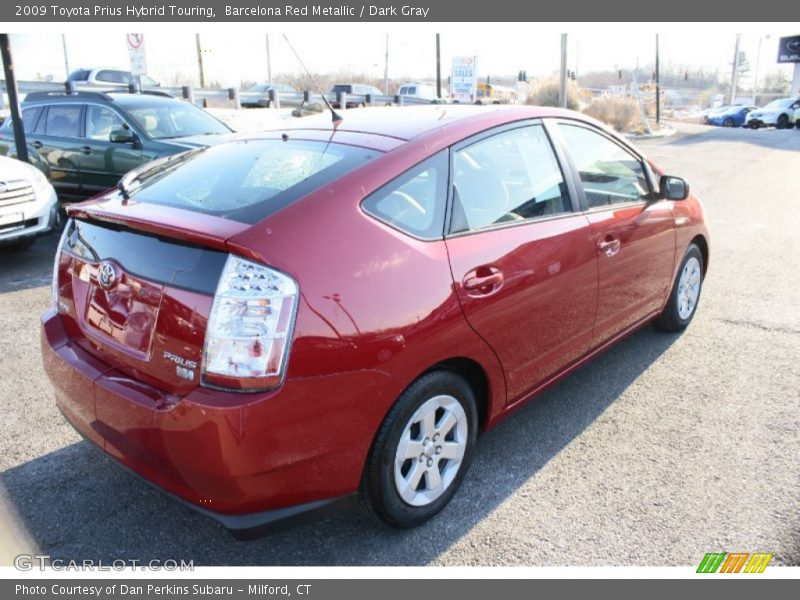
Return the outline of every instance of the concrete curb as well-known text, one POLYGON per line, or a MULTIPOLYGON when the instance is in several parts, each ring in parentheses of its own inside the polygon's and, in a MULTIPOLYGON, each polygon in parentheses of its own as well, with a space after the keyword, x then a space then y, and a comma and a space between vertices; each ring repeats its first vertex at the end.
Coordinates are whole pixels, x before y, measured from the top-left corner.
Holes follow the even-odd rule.
POLYGON ((626 133, 622 136, 632 141, 639 140, 652 139, 667 138, 677 134, 677 129, 669 126, 662 127, 658 132, 650 134, 626 133))

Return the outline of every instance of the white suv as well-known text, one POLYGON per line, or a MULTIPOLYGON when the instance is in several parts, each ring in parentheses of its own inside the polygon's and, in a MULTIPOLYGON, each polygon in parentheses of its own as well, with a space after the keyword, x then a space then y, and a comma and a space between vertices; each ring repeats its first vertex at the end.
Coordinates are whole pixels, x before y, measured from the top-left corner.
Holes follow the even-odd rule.
POLYGON ((18 247, 27 247, 33 244, 36 237, 50 231, 59 224, 59 216, 58 203, 55 191, 43 173, 35 167, 15 159, 0 156, 0 245, 12 244, 18 247))
POLYGON ((774 100, 763 107, 753 111, 748 114, 745 120, 745 127, 756 129, 760 127, 774 126, 780 129, 794 127, 800 115, 800 99, 796 98, 783 98, 774 100))

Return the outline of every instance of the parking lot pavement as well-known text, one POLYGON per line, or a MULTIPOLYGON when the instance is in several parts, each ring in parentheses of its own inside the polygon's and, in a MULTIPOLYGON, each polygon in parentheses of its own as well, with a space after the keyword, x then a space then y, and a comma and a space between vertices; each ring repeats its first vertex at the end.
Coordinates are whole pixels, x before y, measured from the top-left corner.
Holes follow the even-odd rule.
POLYGON ((694 565, 709 551, 774 552, 774 564, 800 564, 800 314, 799 310, 800 252, 800 131, 748 131, 679 124, 679 133, 670 139, 645 141, 640 146, 671 173, 685 176, 705 204, 712 231, 710 270, 696 319, 684 335, 664 335, 646 327, 543 395, 480 440, 477 457, 461 491, 447 509, 426 526, 410 531, 391 531, 359 514, 316 522, 252 542, 236 542, 222 528, 167 499, 119 469, 80 440, 57 412, 39 359, 37 321, 49 302, 54 235, 29 252, 4 252, 0 275, 0 323, 3 368, 0 372, 0 510, 0 530, 18 530, 15 548, 35 549, 62 559, 193 559, 195 564, 694 565))

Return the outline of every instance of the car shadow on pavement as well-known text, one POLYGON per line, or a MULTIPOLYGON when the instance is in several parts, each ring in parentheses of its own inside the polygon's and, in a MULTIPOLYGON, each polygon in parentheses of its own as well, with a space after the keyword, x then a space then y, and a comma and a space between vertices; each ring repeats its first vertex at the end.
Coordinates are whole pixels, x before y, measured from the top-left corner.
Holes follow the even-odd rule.
POLYGON ((61 230, 39 237, 31 248, 21 249, 8 245, 0 245, 0 293, 10 292, 50 285, 52 281, 54 256, 59 242, 61 230))
POLYGON ((475 460, 461 490, 443 512, 421 528, 398 531, 376 523, 360 512, 312 522, 253 541, 239 542, 214 522, 169 499, 122 470, 82 441, 3 472, 0 481, 19 519, 42 553, 64 560, 101 559, 105 565, 115 560, 192 560, 196 565, 424 565, 432 562, 500 506, 598 418, 678 338, 646 328, 617 345, 542 395, 480 439, 475 460))
POLYGON ((701 132, 679 134, 672 138, 664 138, 663 142, 673 146, 683 146, 706 143, 725 142, 753 144, 771 149, 782 149, 790 151, 800 150, 800 129, 791 129, 779 130, 772 128, 754 130, 742 128, 709 127, 701 132))

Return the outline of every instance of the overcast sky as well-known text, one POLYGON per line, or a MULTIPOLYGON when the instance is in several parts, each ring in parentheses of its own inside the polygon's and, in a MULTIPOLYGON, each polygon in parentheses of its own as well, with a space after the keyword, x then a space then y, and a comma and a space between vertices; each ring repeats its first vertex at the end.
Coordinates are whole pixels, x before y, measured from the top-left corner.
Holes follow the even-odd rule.
MULTIPOLYGON (((387 29, 389 33, 389 76, 400 79, 432 78, 435 74, 434 32, 441 32, 443 76, 447 76, 452 55, 477 55, 480 77, 515 74, 523 68, 532 76, 551 74, 558 69, 562 28, 569 34, 569 67, 582 72, 653 64, 656 26, 612 24, 555 26, 530 24, 473 24, 375 25, 353 24, 288 26, 289 37, 311 72, 333 72, 341 70, 383 77, 387 29)), ((266 80, 266 32, 265 26, 219 24, 201 27, 207 81, 236 86, 241 80, 266 80)), ((698 24, 661 28, 661 60, 665 63, 716 68, 725 73, 731 68, 736 28, 698 24)), ((171 85, 176 77, 186 80, 198 77, 195 38, 192 26, 146 26, 139 27, 145 34, 149 75, 171 85)), ((124 29, 95 25, 73 26, 65 31, 69 68, 106 66, 128 68, 124 29)), ((56 80, 64 80, 65 68, 61 33, 48 27, 52 32, 11 34, 18 75, 23 80, 51 74, 56 80)), ((751 25, 743 35, 741 49, 747 53, 752 68, 755 63, 761 37, 761 74, 776 69, 777 37, 800 33, 800 24, 789 24, 761 31, 751 25)), ((270 33, 273 74, 300 70, 283 37, 280 28, 270 33)), ((781 66, 786 72, 791 77, 791 66, 781 66)))

